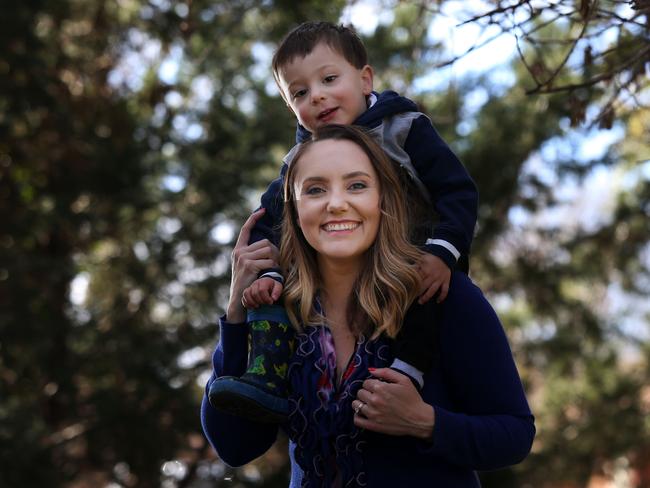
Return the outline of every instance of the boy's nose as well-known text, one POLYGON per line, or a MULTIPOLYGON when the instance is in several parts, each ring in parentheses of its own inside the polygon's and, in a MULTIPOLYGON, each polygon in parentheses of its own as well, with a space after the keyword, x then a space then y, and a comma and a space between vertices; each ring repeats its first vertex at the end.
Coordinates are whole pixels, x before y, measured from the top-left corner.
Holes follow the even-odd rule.
POLYGON ((320 88, 312 88, 310 94, 311 92, 311 102, 314 104, 318 103, 324 99, 324 91, 320 88))

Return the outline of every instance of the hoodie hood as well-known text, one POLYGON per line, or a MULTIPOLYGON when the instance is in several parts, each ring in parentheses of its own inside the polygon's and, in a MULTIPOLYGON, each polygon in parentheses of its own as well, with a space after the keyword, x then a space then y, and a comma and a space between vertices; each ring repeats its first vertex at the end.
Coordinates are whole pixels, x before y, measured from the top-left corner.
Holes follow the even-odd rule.
MULTIPOLYGON (((365 127, 371 129, 379 126, 384 118, 400 113, 407 112, 419 112, 418 107, 413 101, 399 95, 393 91, 388 90, 380 93, 373 92, 377 97, 377 102, 358 117, 353 124, 365 127)), ((299 124, 297 124, 296 137, 296 142, 301 143, 311 138, 311 132, 299 124)))

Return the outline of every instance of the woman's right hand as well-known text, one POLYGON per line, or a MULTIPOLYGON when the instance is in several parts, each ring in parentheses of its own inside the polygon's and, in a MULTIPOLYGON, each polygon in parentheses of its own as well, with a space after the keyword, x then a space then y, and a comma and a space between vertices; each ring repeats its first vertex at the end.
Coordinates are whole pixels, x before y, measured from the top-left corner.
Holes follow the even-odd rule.
POLYGON ((352 407, 355 412, 354 423, 357 427, 385 434, 399 436, 408 435, 426 440, 431 439, 435 422, 435 408, 424 401, 410 379, 405 375, 389 368, 368 368, 373 378, 365 380, 357 393, 357 397, 352 403, 352 407))
POLYGON ((263 216, 265 209, 260 208, 251 215, 243 225, 232 253, 232 271, 229 302, 225 320, 231 323, 240 323, 246 321, 246 310, 242 303, 243 291, 256 280, 260 271, 278 266, 279 253, 277 247, 266 239, 248 245, 251 231, 257 221, 263 216))

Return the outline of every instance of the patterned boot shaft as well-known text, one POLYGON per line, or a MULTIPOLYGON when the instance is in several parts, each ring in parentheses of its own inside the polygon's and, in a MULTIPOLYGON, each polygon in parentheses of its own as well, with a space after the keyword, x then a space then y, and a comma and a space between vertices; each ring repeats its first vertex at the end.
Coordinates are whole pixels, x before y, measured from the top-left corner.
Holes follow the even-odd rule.
POLYGON ((250 331, 250 347, 248 369, 241 377, 224 376, 216 379, 210 386, 209 401, 214 408, 223 412, 259 422, 276 423, 285 423, 288 417, 288 384, 287 377, 288 363, 293 353, 295 337, 294 331, 283 308, 279 306, 269 306, 249 311, 247 320, 250 331))
POLYGON ((272 306, 249 311, 248 318, 250 333, 250 348, 248 368, 242 378, 249 382, 257 384, 266 388, 279 396, 286 397, 287 393, 286 377, 288 368, 288 363, 293 353, 295 342, 295 333, 282 307, 272 306))

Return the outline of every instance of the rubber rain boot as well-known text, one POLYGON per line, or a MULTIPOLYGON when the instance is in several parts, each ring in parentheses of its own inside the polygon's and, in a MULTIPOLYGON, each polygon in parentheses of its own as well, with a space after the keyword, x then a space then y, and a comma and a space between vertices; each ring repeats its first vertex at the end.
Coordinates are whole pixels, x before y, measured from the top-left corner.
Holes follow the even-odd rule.
POLYGON ((249 310, 247 318, 251 343, 247 370, 241 377, 225 376, 215 380, 209 388, 209 401, 214 408, 223 412, 259 422, 272 423, 284 423, 288 416, 288 396, 287 375, 288 363, 293 351, 295 336, 294 330, 282 306, 272 305, 249 310))

